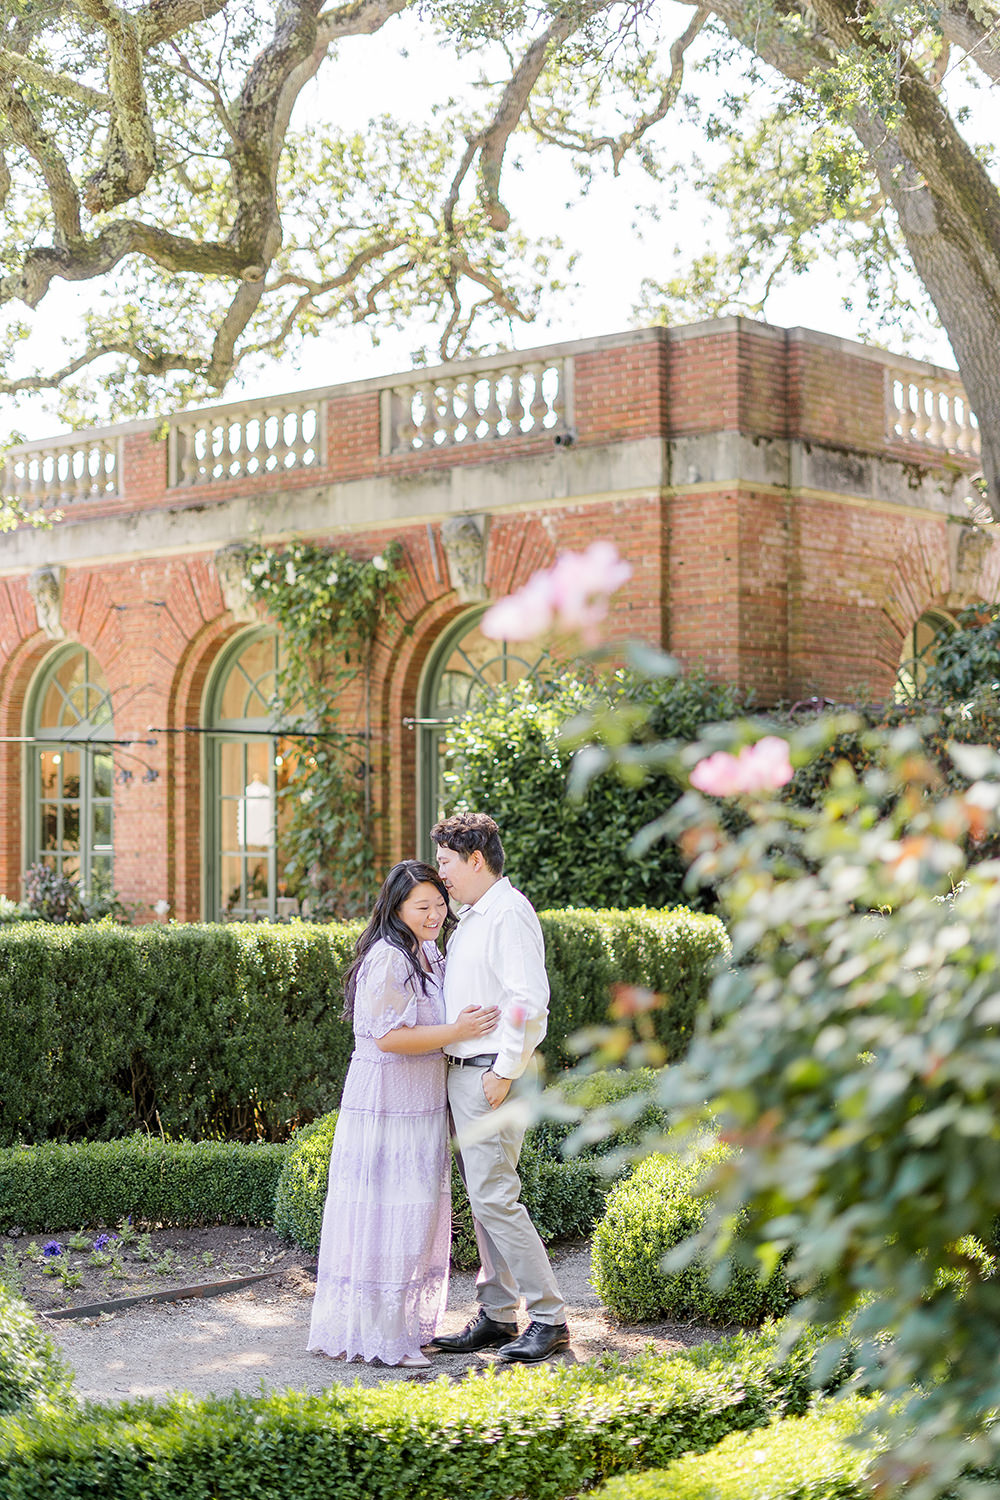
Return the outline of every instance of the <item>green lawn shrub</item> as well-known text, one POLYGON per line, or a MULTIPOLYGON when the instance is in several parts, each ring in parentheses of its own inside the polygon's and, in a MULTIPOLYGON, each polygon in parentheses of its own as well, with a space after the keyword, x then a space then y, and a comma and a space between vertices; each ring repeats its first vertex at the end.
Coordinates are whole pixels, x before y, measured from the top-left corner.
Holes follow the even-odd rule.
POLYGON ((807 1500, 866 1500, 874 1491, 867 1478, 880 1447, 876 1440, 866 1440, 864 1448, 850 1445, 850 1435, 858 1431, 873 1402, 856 1397, 843 1402, 822 1403, 805 1416, 783 1418, 761 1431, 729 1433, 710 1453, 685 1455, 663 1469, 614 1478, 594 1492, 593 1500, 807 1500))
POLYGON ((71 1401, 71 1374, 50 1340, 43 1332, 27 1304, 0 1285, 0 1416, 38 1403, 64 1405, 71 1401))
POLYGON ((735 687, 711 682, 702 671, 648 681, 629 671, 618 671, 600 682, 574 677, 561 670, 557 681, 527 678, 491 697, 449 728, 445 785, 448 810, 487 810, 502 827, 509 877, 540 907, 665 907, 683 899, 686 863, 674 843, 664 838, 643 859, 629 860, 623 853, 635 833, 670 807, 680 795, 680 784, 666 772, 653 770, 646 781, 625 783, 609 774, 592 781, 582 802, 568 801, 566 791, 573 751, 561 734, 580 713, 616 704, 628 715, 637 742, 651 738, 694 740, 707 723, 730 719, 741 710, 741 700, 735 687))
MULTIPOLYGON (((23 1141, 113 1139, 139 1127, 174 1138, 285 1139, 293 1127, 337 1107, 353 1044, 350 1028, 341 1019, 341 978, 357 938, 358 924, 240 924, 121 927, 110 923, 79 927, 36 922, 0 926, 0 1146, 23 1141)), ((682 911, 580 912, 543 913, 552 996, 549 1035, 542 1049, 551 1070, 566 1066, 566 1038, 579 1027, 605 1019, 611 985, 617 978, 663 990, 668 1001, 656 1019, 670 1057, 681 1055, 689 1042, 691 1018, 706 995, 711 969, 729 951, 725 931, 716 919, 682 911)))
POLYGON ((610 1069, 590 1074, 568 1075, 556 1081, 558 1095, 549 1094, 546 1101, 552 1113, 531 1127, 532 1139, 540 1155, 547 1160, 558 1161, 566 1157, 598 1157, 637 1146, 639 1142, 666 1132, 669 1127, 669 1115, 653 1098, 660 1073, 651 1067, 610 1069))
POLYGON ((551 1070, 562 1068, 575 1059, 565 1043, 579 1029, 605 1022, 612 985, 623 982, 657 991, 664 998, 661 1007, 652 1012, 657 1040, 663 1045, 668 1062, 684 1057, 691 1040, 694 1018, 706 1000, 713 973, 729 956, 730 944, 723 924, 715 917, 681 907, 665 911, 643 908, 629 910, 579 909, 540 912, 551 992, 551 1006, 548 1031, 542 1051, 551 1070))
POLYGON ((274 1228, 281 1237, 314 1254, 318 1252, 333 1140, 339 1111, 332 1111, 297 1132, 291 1142, 280 1173, 274 1197, 274 1228))
MULTIPOLYGON (((521 1159, 522 1199, 545 1242, 589 1232, 601 1210, 607 1189, 606 1180, 592 1161, 545 1160, 533 1145, 529 1129, 521 1159)), ((274 1203, 274 1227, 279 1234, 311 1254, 318 1251, 328 1180, 328 1169, 337 1115, 334 1111, 297 1133, 290 1145, 276 1187, 274 1203)), ((478 1254, 467 1195, 454 1159, 452 1175, 453 1230, 451 1263, 459 1269, 469 1269, 478 1264, 478 1254)))
POLYGON ((340 1019, 342 975, 356 936, 357 926, 237 924, 117 927, 112 924, 78 927, 33 922, 0 929, 0 1142, 120 1137, 138 1124, 173 1137, 282 1137, 297 1119, 318 1114, 336 1103, 352 1045, 350 1032, 340 1019))
POLYGON ((481 1500, 562 1500, 619 1472, 662 1466, 685 1452, 705 1452, 731 1432, 760 1427, 809 1400, 801 1357, 777 1364, 773 1340, 763 1338, 669 1356, 643 1355, 629 1364, 551 1366, 476 1374, 461 1383, 395 1383, 376 1390, 338 1385, 319 1395, 290 1392, 199 1401, 185 1394, 161 1404, 146 1400, 108 1408, 89 1405, 71 1416, 26 1414, 0 1424, 0 1470, 3 1500, 91 1500, 111 1494, 118 1500, 242 1500, 253 1495, 275 1500, 451 1500, 463 1494, 481 1500))
POLYGON ((117 1141, 48 1144, 0 1149, 0 1229, 18 1226, 29 1234, 78 1227, 114 1226, 131 1215, 133 1223, 162 1223, 181 1227, 223 1223, 270 1225, 279 1177, 288 1147, 282 1144, 209 1141, 170 1142, 137 1133, 117 1141))
POLYGON ((728 1155, 728 1147, 710 1144, 694 1157, 654 1155, 639 1163, 632 1175, 616 1185, 609 1195, 604 1215, 595 1228, 592 1249, 592 1283, 607 1308, 625 1322, 651 1321, 661 1317, 696 1320, 711 1324, 757 1325, 766 1317, 780 1315, 794 1299, 794 1292, 779 1266, 765 1282, 754 1267, 733 1261, 712 1267, 699 1257, 676 1271, 664 1270, 662 1262, 670 1250, 702 1229, 706 1214, 706 1198, 697 1192, 707 1167, 728 1155))

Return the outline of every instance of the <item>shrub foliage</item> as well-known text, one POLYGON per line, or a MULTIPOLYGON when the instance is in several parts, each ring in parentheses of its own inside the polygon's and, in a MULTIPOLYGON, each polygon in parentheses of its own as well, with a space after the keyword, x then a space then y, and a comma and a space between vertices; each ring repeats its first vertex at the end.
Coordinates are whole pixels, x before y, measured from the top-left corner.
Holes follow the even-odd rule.
POLYGON ((665 906, 682 901, 684 868, 675 845, 666 842, 642 862, 628 859, 622 853, 635 829, 663 812, 681 794, 678 782, 665 773, 626 787, 607 777, 592 784, 582 803, 566 803, 567 780, 573 753, 568 735, 575 717, 598 702, 617 705, 639 743, 650 737, 693 739, 707 722, 731 718, 739 703, 735 689, 710 683, 702 673, 650 683, 622 671, 602 683, 571 677, 539 686, 524 679, 462 719, 449 732, 449 761, 445 777, 449 810, 470 809, 490 812, 502 828, 509 876, 539 906, 665 906))
MULTIPOLYGON (((337 1106, 353 1044, 350 1028, 341 1020, 341 979, 357 935, 357 925, 202 925, 132 928, 32 923, 0 926, 0 1142, 122 1137, 138 1125, 170 1137, 286 1138, 291 1128, 337 1106)), ((612 980, 630 979, 669 991, 670 1003, 657 1017, 664 1044, 672 1057, 686 1048, 692 1016, 705 995, 713 960, 728 947, 719 922, 686 912, 550 912, 543 917, 553 998, 549 1036, 544 1049, 552 1068, 565 1064, 565 1037, 582 1025, 604 1019, 612 980)))
POLYGON ((44 1335, 26 1302, 10 1294, 0 1283, 0 1416, 37 1404, 64 1405, 70 1403, 71 1375, 49 1338, 44 1335))
POLYGON ((857 1398, 839 1404, 824 1403, 805 1416, 783 1418, 761 1432, 735 1432, 726 1436, 709 1454, 687 1454, 664 1469, 614 1478, 595 1492, 592 1500, 803 1500, 865 1500, 875 1492, 870 1473, 876 1445, 852 1446, 850 1439, 870 1405, 857 1398))
POLYGON ((605 1214, 596 1227, 592 1248, 592 1284, 609 1310, 626 1322, 652 1321, 659 1318, 694 1319, 703 1323, 753 1325, 785 1311, 795 1295, 779 1268, 765 1281, 753 1264, 725 1260, 711 1267, 701 1256, 672 1269, 663 1264, 669 1252, 700 1232, 706 1220, 707 1202, 698 1189, 708 1166, 732 1155, 725 1146, 713 1145, 690 1157, 658 1155, 648 1157, 610 1193, 605 1214))
POLYGON ((185 1395, 161 1404, 143 1400, 113 1408, 90 1406, 68 1417, 52 1412, 0 1425, 0 1462, 4 1500, 86 1500, 98 1494, 129 1500, 243 1500, 252 1495, 273 1500, 398 1500, 402 1496, 447 1500, 466 1493, 482 1500, 562 1500, 620 1471, 664 1465, 685 1452, 709 1450, 729 1432, 763 1427, 776 1416, 802 1408, 807 1396, 801 1357, 777 1364, 772 1342, 763 1340, 690 1351, 670 1358, 642 1355, 627 1367, 586 1365, 481 1373, 458 1385, 397 1383, 375 1390, 338 1386, 317 1396, 293 1393, 196 1401, 185 1395))
POLYGON ((0 1150, 0 1228, 19 1227, 30 1234, 83 1226, 114 1225, 131 1216, 135 1223, 161 1223, 181 1227, 221 1223, 266 1224, 272 1223, 276 1189, 288 1147, 280 1144, 224 1142, 168 1142, 138 1133, 119 1141, 44 1144, 0 1150))

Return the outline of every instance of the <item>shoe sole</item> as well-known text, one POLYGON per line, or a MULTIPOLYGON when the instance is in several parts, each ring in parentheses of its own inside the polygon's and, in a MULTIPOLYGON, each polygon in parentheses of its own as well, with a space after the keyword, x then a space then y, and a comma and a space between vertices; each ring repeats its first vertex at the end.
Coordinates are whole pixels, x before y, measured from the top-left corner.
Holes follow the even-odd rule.
POLYGON ((514 1341, 514 1334, 506 1339, 492 1339, 469 1346, 460 1346, 439 1344, 432 1341, 427 1347, 446 1353, 473 1353, 485 1348, 502 1348, 514 1341))
POLYGON ((566 1343, 560 1344, 542 1354, 526 1356, 522 1354, 514 1353, 501 1354, 500 1358, 506 1362, 515 1363, 532 1363, 541 1362, 557 1354, 568 1352, 572 1348, 568 1340, 566 1343))

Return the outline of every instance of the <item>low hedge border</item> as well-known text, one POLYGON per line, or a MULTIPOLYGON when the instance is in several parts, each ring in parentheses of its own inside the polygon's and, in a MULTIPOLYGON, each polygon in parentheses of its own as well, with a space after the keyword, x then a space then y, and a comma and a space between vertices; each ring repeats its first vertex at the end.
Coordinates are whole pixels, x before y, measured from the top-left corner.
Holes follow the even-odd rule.
POLYGON ((868 1500, 873 1489, 866 1479, 880 1450, 877 1440, 870 1434, 864 1449, 851 1445, 850 1439, 877 1404, 862 1397, 840 1402, 819 1404, 809 1415, 782 1419, 762 1431, 729 1433, 710 1453, 682 1457, 666 1468, 612 1479, 594 1492, 594 1500, 803 1500, 868 1500))
POLYGON ((0 1228, 36 1233, 78 1227, 115 1225, 131 1215, 134 1223, 159 1223, 182 1227, 227 1223, 269 1225, 273 1222, 276 1190, 288 1150, 287 1144, 167 1141, 137 1133, 117 1141, 42 1144, 0 1150, 0 1228))
POLYGON ((427 1386, 401 1382, 380 1388, 336 1387, 319 1396, 294 1393, 197 1401, 185 1395, 159 1405, 148 1400, 110 1408, 88 1405, 67 1416, 55 1411, 0 1420, 0 1469, 3 1500, 92 1500, 112 1494, 119 1500, 242 1500, 253 1494, 275 1500, 453 1500, 456 1495, 475 1494, 478 1500, 561 1500, 624 1470, 662 1466, 683 1453, 711 1449, 732 1431, 762 1427, 778 1415, 806 1409, 808 1359, 798 1355, 776 1367, 773 1340, 731 1342, 670 1357, 641 1356, 629 1365, 550 1367, 478 1374, 455 1386, 443 1379, 427 1386))
POLYGON ((27 1304, 10 1294, 0 1282, 0 1415, 13 1412, 24 1407, 41 1404, 63 1406, 72 1404, 72 1374, 50 1340, 43 1332, 27 1304))
MULTIPOLYGON (((359 924, 108 926, 73 927, 35 922, 0 927, 0 1143, 118 1138, 138 1125, 175 1139, 285 1138, 294 1125, 337 1106, 353 1044, 350 1028, 341 1018, 341 977, 353 951, 359 924)), ((717 962, 730 948, 720 920, 681 908, 671 912, 567 910, 540 913, 552 994, 548 1034, 542 1050, 552 1071, 569 1061, 566 1041, 578 1028, 605 1020, 610 986, 616 979, 664 992, 667 1001, 653 1016, 668 1057, 682 1056, 717 962)))
MULTIPOLYGON (((521 1156, 522 1199, 544 1242, 590 1233, 603 1210, 610 1182, 596 1158, 615 1148, 635 1144, 644 1128, 666 1129, 666 1115, 647 1099, 658 1076, 652 1069, 616 1070, 565 1080, 559 1102, 550 1105, 568 1118, 545 1118, 528 1128, 521 1156), (564 1160, 563 1146, 586 1112, 602 1113, 607 1119, 607 1133, 583 1147, 577 1156, 564 1160)), ((274 1213, 275 1230, 312 1254, 318 1249, 337 1111, 333 1111, 294 1135, 276 1188, 274 1213)), ((452 1264, 466 1270, 479 1262, 468 1199, 456 1165, 452 1170, 453 1235, 452 1264)))
POLYGON ((595 1227, 592 1245, 592 1283, 606 1307, 625 1322, 648 1321, 663 1317, 698 1320, 705 1323, 751 1325, 784 1312, 797 1295, 779 1266, 765 1282, 753 1266, 731 1261, 720 1267, 711 1267, 701 1255, 677 1270, 664 1269, 664 1259, 670 1251, 702 1230, 707 1212, 707 1198, 697 1190, 710 1165, 732 1154, 726 1146, 708 1142, 695 1155, 653 1155, 642 1161, 627 1179, 617 1184, 608 1196, 605 1212, 595 1227))

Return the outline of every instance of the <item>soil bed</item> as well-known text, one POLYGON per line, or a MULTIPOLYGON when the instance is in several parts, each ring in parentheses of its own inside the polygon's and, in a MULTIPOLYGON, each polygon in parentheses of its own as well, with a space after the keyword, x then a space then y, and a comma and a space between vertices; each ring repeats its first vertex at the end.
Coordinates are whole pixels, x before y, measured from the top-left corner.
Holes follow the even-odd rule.
MULTIPOLYGON (((197 1230, 160 1230, 150 1236, 159 1261, 133 1263, 121 1252, 128 1276, 103 1278, 108 1268, 88 1266, 80 1286, 63 1291, 59 1279, 45 1276, 29 1260, 22 1292, 38 1311, 76 1299, 76 1305, 136 1294, 134 1288, 157 1291, 272 1269, 282 1273, 250 1288, 207 1300, 147 1303, 95 1318, 53 1321, 46 1328, 76 1373, 76 1393, 83 1399, 112 1403, 140 1395, 160 1399, 185 1390, 197 1396, 293 1389, 318 1393, 336 1383, 373 1385, 396 1380, 456 1379, 498 1361, 494 1349, 471 1356, 437 1355, 428 1370, 410 1370, 334 1360, 306 1351, 314 1279, 312 1258, 285 1246, 270 1231, 221 1227, 197 1230), (160 1275, 149 1268, 162 1262, 167 1249, 174 1255, 160 1275)), ((584 1361, 614 1352, 625 1359, 650 1346, 664 1353, 720 1336, 702 1325, 665 1322, 622 1325, 608 1315, 589 1283, 590 1243, 576 1240, 552 1248, 553 1263, 567 1304, 572 1346, 566 1361, 584 1361)), ((475 1274, 453 1273, 444 1331, 459 1330, 476 1310, 475 1274)), ((23 1257, 27 1240, 0 1241, 0 1254, 9 1246, 23 1257)), ((70 1253, 71 1265, 87 1257, 70 1253)))
POLYGON ((265 1272, 312 1266, 315 1258, 287 1246, 271 1230, 222 1226, 191 1229, 162 1228, 146 1232, 90 1231, 74 1234, 0 1237, 0 1278, 39 1312, 78 1307, 265 1272), (59 1253, 44 1254, 45 1247, 59 1246, 59 1253))

